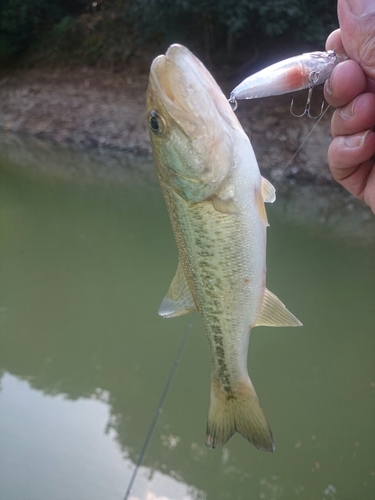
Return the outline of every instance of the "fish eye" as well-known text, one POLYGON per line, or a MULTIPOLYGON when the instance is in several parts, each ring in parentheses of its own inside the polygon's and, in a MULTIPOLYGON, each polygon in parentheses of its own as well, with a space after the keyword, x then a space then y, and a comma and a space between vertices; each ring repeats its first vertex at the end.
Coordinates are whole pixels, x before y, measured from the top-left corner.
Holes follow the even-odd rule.
POLYGON ((153 110, 150 112, 149 121, 150 129, 151 129, 153 133, 160 136, 163 135, 166 129, 165 123, 163 119, 159 114, 157 111, 153 110))

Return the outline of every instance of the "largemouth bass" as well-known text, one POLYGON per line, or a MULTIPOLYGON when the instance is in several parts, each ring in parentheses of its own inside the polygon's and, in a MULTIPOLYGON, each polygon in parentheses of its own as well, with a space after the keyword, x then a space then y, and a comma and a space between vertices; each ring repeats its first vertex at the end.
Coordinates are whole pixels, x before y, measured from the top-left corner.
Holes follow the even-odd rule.
POLYGON ((236 430, 261 450, 274 451, 273 436, 247 372, 247 354, 251 328, 261 325, 274 326, 297 326, 302 325, 266 287, 266 228, 268 224, 264 203, 275 201, 275 188, 261 176, 251 144, 222 92, 212 76, 199 60, 187 49, 180 45, 172 45, 167 52, 153 60, 150 72, 147 101, 147 110, 154 161, 179 252, 179 264, 169 289, 159 309, 160 316, 170 318, 196 311, 201 315, 208 342, 212 366, 210 404, 208 415, 206 445, 212 448, 222 446, 236 430))

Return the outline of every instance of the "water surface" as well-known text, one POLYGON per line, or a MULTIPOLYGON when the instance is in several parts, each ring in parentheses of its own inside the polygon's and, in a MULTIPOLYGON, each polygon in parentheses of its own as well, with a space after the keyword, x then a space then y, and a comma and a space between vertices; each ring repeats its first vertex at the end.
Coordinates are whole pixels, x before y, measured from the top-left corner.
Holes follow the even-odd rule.
MULTIPOLYGON (((19 147, 9 149, 0 164, 0 500, 119 499, 123 498, 189 317, 167 320, 157 317, 157 309, 177 266, 177 253, 158 185, 140 176, 136 165, 119 167, 119 174, 107 175, 105 157, 99 169, 74 169, 75 175, 65 175, 67 169, 56 164, 64 156, 60 150, 45 147, 44 156, 27 163, 19 147), (43 161, 52 168, 39 168, 43 161)), ((304 324, 303 328, 256 328, 250 336, 249 371, 275 436, 275 454, 260 452, 237 434, 221 450, 207 450, 204 445, 209 393, 209 354, 198 315, 133 490, 132 500, 248 499, 371 500, 375 497, 375 321, 374 317, 375 275, 374 243, 370 233, 375 223, 366 211, 320 212, 325 203, 309 193, 315 205, 304 213, 297 199, 309 200, 298 185, 269 209, 268 286, 304 324)), ((83 152, 69 155, 70 165, 90 164, 83 152)))

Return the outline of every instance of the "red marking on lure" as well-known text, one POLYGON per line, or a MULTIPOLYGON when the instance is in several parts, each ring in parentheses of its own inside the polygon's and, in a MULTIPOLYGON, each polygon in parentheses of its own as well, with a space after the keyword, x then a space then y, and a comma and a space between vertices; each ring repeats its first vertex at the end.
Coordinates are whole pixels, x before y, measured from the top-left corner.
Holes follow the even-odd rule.
POLYGON ((302 70, 301 66, 296 66, 296 67, 289 69, 286 73, 284 77, 285 93, 291 92, 297 90, 303 89, 308 82, 308 76, 302 70))

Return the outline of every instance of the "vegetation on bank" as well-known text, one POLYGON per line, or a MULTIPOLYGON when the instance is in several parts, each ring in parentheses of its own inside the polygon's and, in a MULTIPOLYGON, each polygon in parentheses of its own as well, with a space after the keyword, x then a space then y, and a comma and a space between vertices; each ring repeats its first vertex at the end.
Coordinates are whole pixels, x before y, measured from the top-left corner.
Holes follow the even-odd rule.
POLYGON ((337 25, 336 0, 240 0, 19 0, 0 0, 0 61, 11 62, 28 61, 32 64, 44 63, 61 64, 124 65, 135 51, 144 45, 168 43, 177 40, 187 43, 195 43, 205 47, 206 54, 222 51, 231 54, 266 43, 272 39, 300 42, 307 41, 321 43, 337 25))

